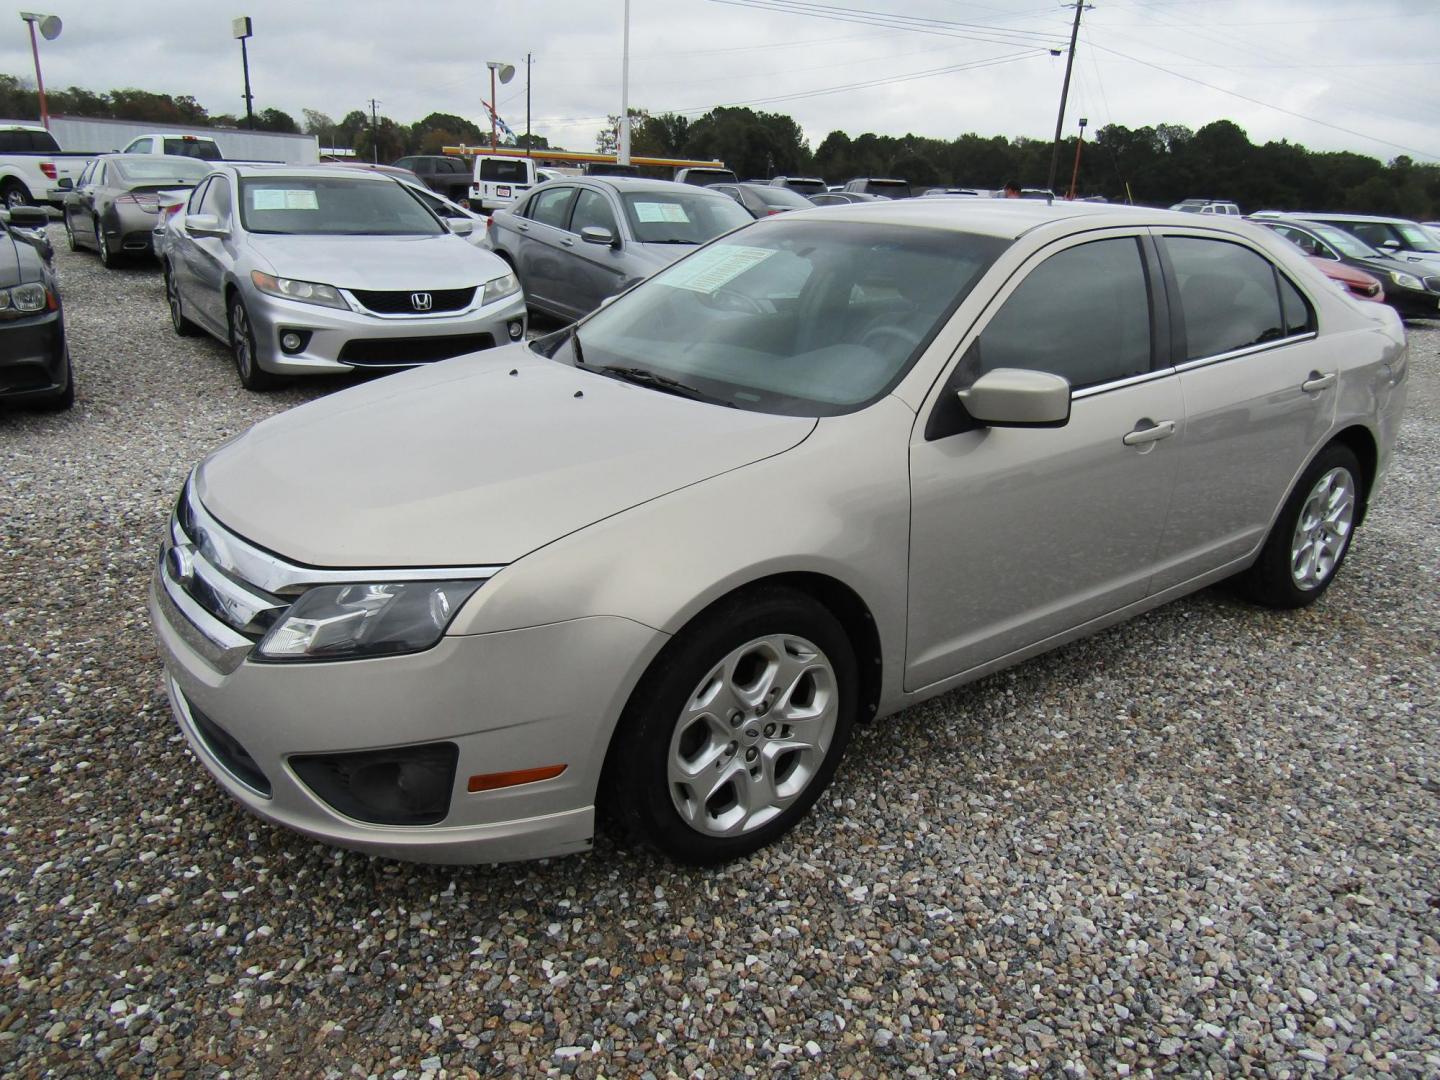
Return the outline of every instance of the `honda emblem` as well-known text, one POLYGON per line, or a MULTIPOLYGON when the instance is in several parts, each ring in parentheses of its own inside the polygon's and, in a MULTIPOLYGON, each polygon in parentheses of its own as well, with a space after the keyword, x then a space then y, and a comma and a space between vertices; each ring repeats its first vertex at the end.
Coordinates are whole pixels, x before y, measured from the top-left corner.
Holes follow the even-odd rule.
POLYGON ((433 304, 431 293, 426 292, 415 292, 410 295, 413 310, 420 312, 431 311, 433 304))

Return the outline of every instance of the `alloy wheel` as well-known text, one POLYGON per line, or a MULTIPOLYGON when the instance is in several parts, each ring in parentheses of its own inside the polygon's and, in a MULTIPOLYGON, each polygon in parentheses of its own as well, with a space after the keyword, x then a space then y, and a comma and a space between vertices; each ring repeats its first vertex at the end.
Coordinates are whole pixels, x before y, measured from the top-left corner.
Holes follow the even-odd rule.
POLYGON ((774 634, 752 640, 729 653, 700 680, 675 723, 666 765, 672 801, 681 818, 699 833, 715 837, 743 835, 766 825, 799 799, 822 768, 840 715, 835 667, 817 646, 796 635, 774 634))
POLYGON ((178 293, 178 288, 174 280, 174 276, 167 266, 164 277, 168 305, 172 319, 172 325, 177 333, 183 333, 185 329, 180 297, 178 293))
POLYGON ((253 341, 245 308, 238 299, 232 305, 231 314, 232 348, 237 368, 243 381, 251 378, 254 364, 253 341))
POLYGON ((1291 544, 1291 574, 1296 587, 1303 590, 1314 590, 1325 584, 1333 574, 1344 552, 1352 530, 1356 499, 1355 479, 1347 469, 1336 467, 1323 474, 1309 493, 1298 517, 1291 544))

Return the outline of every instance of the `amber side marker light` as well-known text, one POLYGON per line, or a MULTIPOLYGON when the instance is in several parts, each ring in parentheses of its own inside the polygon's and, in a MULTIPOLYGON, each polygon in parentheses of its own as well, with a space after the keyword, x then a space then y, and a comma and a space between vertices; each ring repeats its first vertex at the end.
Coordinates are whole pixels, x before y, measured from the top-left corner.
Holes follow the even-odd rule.
POLYGON ((568 767, 564 764, 553 765, 488 774, 471 775, 468 781, 468 792, 474 793, 537 782, 554 778, 562 774, 568 767))

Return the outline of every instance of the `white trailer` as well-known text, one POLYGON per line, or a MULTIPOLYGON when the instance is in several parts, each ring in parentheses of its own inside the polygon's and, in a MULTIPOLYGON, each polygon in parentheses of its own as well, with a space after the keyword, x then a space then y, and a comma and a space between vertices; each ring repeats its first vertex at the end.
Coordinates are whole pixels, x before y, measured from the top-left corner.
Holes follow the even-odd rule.
MULTIPOLYGON (((159 124, 152 122, 51 116, 50 131, 66 151, 102 153, 124 150, 134 139, 147 134, 165 134, 201 136, 213 139, 226 159, 246 161, 272 161, 301 165, 315 164, 319 161, 317 136, 182 125, 159 124)), ((35 123, 31 120, 15 123, 35 123)))

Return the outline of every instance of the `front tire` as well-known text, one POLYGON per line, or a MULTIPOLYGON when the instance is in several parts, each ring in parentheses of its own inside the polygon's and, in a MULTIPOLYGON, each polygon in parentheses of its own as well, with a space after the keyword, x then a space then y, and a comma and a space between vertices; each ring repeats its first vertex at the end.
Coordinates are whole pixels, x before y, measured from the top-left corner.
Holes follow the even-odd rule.
POLYGON ((859 682, 854 652, 842 626, 826 608, 804 593, 778 586, 746 592, 721 602, 671 641, 652 665, 628 705, 613 737, 607 765, 606 795, 618 821, 629 834, 683 864, 712 865, 748 855, 782 836, 806 814, 831 780, 847 745, 858 708, 859 682))
POLYGON ((3 202, 6 209, 12 209, 32 205, 34 204, 25 186, 17 180, 10 180, 0 185, 0 198, 3 202))
POLYGON ((238 293, 233 293, 229 301, 229 320, 231 349, 241 385, 249 391, 262 391, 273 389, 278 383, 278 379, 259 366, 255 335, 244 304, 238 293))
POLYGON ((1321 451, 1302 474, 1275 523, 1256 563, 1236 581, 1242 594, 1256 603, 1279 609, 1301 608, 1314 602, 1327 590, 1347 556, 1364 496, 1362 470, 1353 451, 1336 442, 1321 451))

